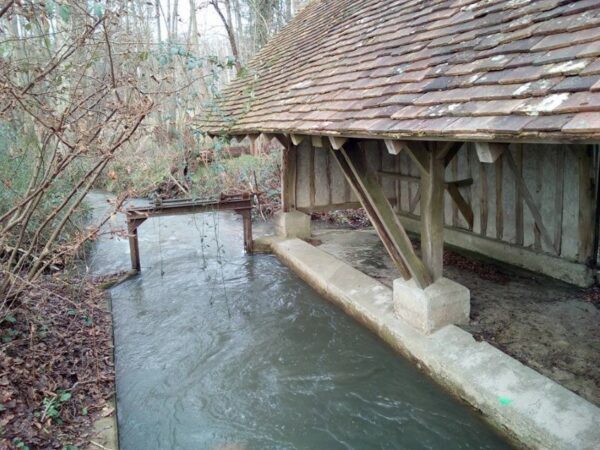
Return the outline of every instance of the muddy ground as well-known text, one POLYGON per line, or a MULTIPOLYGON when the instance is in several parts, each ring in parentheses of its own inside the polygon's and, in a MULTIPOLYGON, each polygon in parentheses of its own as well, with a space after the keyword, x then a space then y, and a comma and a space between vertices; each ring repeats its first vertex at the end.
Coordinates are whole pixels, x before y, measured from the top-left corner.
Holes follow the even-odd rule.
MULTIPOLYGON (((591 402, 600 406, 600 309, 593 299, 597 291, 581 289, 535 274, 448 251, 445 255, 445 276, 466 286, 471 290, 471 323, 463 328, 473 334, 476 339, 483 339, 537 371, 545 375, 591 402)), ((313 244, 391 287, 393 279, 398 276, 377 235, 371 230, 321 230, 316 232, 313 244)))

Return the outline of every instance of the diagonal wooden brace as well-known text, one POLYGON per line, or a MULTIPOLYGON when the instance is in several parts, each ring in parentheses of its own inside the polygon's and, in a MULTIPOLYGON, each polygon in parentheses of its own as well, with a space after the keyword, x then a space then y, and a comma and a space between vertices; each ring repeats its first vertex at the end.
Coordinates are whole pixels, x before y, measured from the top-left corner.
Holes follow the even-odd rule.
POLYGON ((364 153, 355 141, 349 141, 338 151, 332 151, 332 155, 338 162, 343 173, 363 206, 392 259, 402 275, 406 279, 412 277, 420 288, 424 288, 432 283, 432 278, 422 261, 416 254, 410 240, 378 182, 376 176, 368 166, 364 153))

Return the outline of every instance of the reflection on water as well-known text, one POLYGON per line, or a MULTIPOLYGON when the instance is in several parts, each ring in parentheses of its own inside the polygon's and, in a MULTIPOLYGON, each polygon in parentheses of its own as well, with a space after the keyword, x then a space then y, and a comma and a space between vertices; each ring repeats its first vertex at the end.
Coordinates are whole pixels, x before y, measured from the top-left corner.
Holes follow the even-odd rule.
MULTIPOLYGON (((311 449, 379 448, 400 449, 462 449, 507 448, 507 444, 484 424, 474 413, 445 393, 366 330, 324 300, 271 256, 243 254, 241 220, 230 214, 209 214, 201 216, 175 217, 149 220, 139 228, 143 274, 112 290, 116 347, 118 420, 122 449, 253 449, 288 448, 311 449)), ((126 268, 129 263, 127 245, 121 240, 101 240, 93 266, 98 272, 126 268)))

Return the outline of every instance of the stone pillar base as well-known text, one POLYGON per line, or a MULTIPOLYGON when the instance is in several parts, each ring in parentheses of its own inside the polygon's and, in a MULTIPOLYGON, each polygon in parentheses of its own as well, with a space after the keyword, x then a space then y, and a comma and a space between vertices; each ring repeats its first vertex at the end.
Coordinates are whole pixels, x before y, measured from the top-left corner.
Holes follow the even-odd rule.
POLYGON ((394 308, 396 315, 422 333, 429 334, 449 324, 465 324, 469 323, 470 303, 470 292, 466 287, 445 278, 441 278, 425 289, 419 288, 413 280, 396 279, 393 283, 393 296, 394 308))
POLYGON ((279 212, 276 216, 275 222, 276 226, 276 232, 278 236, 289 238, 296 238, 307 239, 311 237, 311 217, 308 215, 295 210, 290 212, 279 212))

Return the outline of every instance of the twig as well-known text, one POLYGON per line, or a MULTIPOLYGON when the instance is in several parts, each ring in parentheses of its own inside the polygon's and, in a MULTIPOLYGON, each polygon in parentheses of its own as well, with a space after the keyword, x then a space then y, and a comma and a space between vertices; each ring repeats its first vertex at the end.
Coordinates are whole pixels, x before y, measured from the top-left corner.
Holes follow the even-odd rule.
POLYGON ((185 195, 189 195, 189 191, 183 187, 183 185, 179 183, 177 179, 172 175, 169 175, 170 177, 179 188, 185 195))

